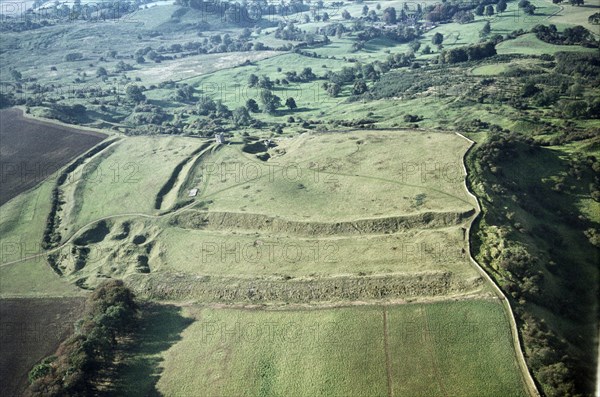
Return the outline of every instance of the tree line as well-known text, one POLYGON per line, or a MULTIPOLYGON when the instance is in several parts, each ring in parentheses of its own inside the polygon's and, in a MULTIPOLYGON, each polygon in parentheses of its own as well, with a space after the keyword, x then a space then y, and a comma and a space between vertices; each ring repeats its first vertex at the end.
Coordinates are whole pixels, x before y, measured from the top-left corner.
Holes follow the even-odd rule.
POLYGON ((54 354, 44 359, 29 372, 30 384, 25 393, 26 396, 52 397, 65 396, 92 396, 98 394, 97 382, 101 377, 113 364, 117 347, 121 338, 133 332, 137 323, 139 308, 132 291, 119 280, 109 280, 97 287, 87 300, 83 316, 76 324, 75 333, 61 344, 54 354))

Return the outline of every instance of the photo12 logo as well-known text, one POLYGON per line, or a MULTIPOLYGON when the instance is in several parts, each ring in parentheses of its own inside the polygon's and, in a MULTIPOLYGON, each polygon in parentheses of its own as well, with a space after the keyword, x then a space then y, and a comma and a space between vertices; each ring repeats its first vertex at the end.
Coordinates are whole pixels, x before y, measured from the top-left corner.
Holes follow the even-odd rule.
MULTIPOLYGON (((67 175, 62 184, 83 182, 88 183, 110 183, 115 184, 119 183, 134 184, 141 181, 139 164, 135 162, 112 162, 108 164, 89 167, 78 167, 67 175)), ((50 162, 39 162, 20 161, 16 162, 0 162, 0 179, 1 183, 24 184, 36 184, 50 178, 57 178, 61 173, 62 163, 50 162)))
POLYGON ((335 242, 320 242, 320 241, 301 243, 289 242, 284 243, 262 240, 260 239, 253 242, 244 243, 238 242, 233 243, 221 242, 204 242, 200 245, 197 254, 197 258, 202 264, 226 263, 228 262, 258 264, 256 263, 293 263, 312 262, 333 263, 338 261, 337 255, 339 248, 335 242))
POLYGON ((465 312, 460 321, 437 321, 433 322, 427 321, 406 321, 399 324, 401 331, 399 334, 405 343, 431 344, 441 337, 445 340, 450 340, 472 345, 477 348, 485 341, 494 341, 505 338, 510 335, 506 324, 502 323, 495 324, 481 321, 465 312))
POLYGON ((258 181, 270 183, 282 181, 296 183, 306 182, 332 184, 338 183, 335 171, 324 171, 317 163, 312 163, 307 166, 296 163, 279 163, 271 161, 267 163, 250 162, 210 162, 208 161, 201 164, 200 168, 204 179, 213 178, 221 183, 232 182, 239 183, 254 182, 258 181))
POLYGON ((396 257, 400 263, 413 263, 416 261, 423 262, 446 263, 458 260, 464 259, 468 256, 465 248, 455 244, 454 244, 419 242, 404 242, 394 249, 396 257))
POLYGON ((411 181, 421 183, 431 182, 436 180, 453 183, 462 181, 464 178, 463 169, 459 162, 446 162, 425 161, 421 162, 401 162, 400 179, 403 182, 407 182, 411 181))
POLYGON ((114 253, 113 249, 109 247, 102 247, 94 245, 90 245, 83 247, 69 245, 59 249, 46 250, 41 243, 22 241, 2 241, 0 244, 0 266, 24 261, 49 265, 56 271, 62 269, 73 269, 77 263, 84 259, 87 264, 100 262, 114 253))

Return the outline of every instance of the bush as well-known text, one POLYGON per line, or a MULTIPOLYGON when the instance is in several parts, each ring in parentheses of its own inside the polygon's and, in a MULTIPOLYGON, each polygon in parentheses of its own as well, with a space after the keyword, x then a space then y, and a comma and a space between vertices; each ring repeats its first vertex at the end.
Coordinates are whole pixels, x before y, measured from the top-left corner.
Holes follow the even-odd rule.
POLYGON ((414 115, 408 114, 403 117, 404 122, 411 123, 413 123, 424 120, 423 119, 423 117, 418 115, 414 115))
POLYGON ((487 42, 485 43, 477 44, 464 47, 455 48, 448 50, 444 50, 440 56, 441 62, 451 64, 482 59, 496 55, 495 43, 491 42, 487 42))
POLYGON ((74 52, 76 53, 70 53, 66 55, 65 56, 65 61, 69 62, 78 61, 82 59, 83 59, 83 54, 78 52, 74 52))

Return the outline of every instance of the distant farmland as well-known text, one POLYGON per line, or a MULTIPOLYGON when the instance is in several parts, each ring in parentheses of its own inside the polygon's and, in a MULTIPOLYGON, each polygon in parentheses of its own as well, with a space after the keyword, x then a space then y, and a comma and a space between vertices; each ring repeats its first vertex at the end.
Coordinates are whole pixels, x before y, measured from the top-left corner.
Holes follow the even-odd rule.
POLYGON ((104 139, 106 135, 89 131, 85 131, 23 117, 22 111, 18 109, 6 109, 0 111, 0 139, 3 143, 0 152, 0 175, 2 186, 0 190, 0 205, 1 205, 47 178, 75 157, 104 139))

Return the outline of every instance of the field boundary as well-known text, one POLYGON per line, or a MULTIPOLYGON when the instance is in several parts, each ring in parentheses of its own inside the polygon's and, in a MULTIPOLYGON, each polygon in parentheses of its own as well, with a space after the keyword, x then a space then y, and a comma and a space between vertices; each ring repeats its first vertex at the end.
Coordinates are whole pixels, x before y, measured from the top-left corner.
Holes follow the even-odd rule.
POLYGON ((448 272, 426 272, 389 275, 385 274, 369 276, 339 275, 323 278, 293 278, 289 279, 284 276, 250 277, 235 277, 216 275, 203 275, 185 274, 172 271, 166 271, 147 274, 135 273, 127 275, 126 281, 138 296, 159 301, 174 301, 191 300, 217 304, 318 304, 336 301, 363 301, 379 302, 393 300, 406 301, 418 299, 430 299, 443 296, 446 301, 462 294, 473 295, 482 293, 481 288, 485 282, 480 278, 474 281, 464 281, 448 272))
MULTIPOLYGON (((514 348, 518 363, 521 370, 523 381, 530 395, 534 397, 541 397, 534 379, 525 360, 524 351, 522 346, 514 313, 508 299, 499 287, 485 270, 475 259, 472 254, 472 246, 470 237, 472 224, 481 214, 481 208, 479 198, 470 191, 468 183, 468 178, 465 176, 464 184, 467 192, 476 202, 476 213, 472 221, 468 224, 466 233, 468 237, 467 242, 469 257, 471 262, 490 285, 498 297, 502 305, 505 309, 505 313, 510 325, 514 348)), ((454 133, 472 144, 464 154, 462 164, 466 176, 468 176, 468 171, 466 165, 466 157, 475 145, 475 141, 470 139, 458 132, 454 133)))
POLYGON ((102 135, 106 138, 111 137, 118 135, 124 135, 112 130, 104 129, 75 124, 71 124, 67 123, 54 119, 37 116, 32 115, 31 113, 27 113, 23 108, 23 106, 14 106, 13 108, 20 110, 22 114, 21 116, 34 122, 45 124, 51 124, 60 126, 66 128, 76 130, 79 134, 98 136, 102 135))
POLYGON ((433 374, 437 384, 440 391, 444 397, 449 397, 449 396, 442 380, 439 363, 437 357, 435 353, 434 346, 435 340, 429 324, 429 320, 426 308, 424 306, 422 314, 424 322, 425 330, 425 339, 423 342, 430 357, 433 374))
POLYGON ((475 213, 474 209, 460 212, 445 212, 429 211, 397 216, 386 216, 337 221, 306 221, 277 217, 264 214, 222 211, 190 210, 186 213, 185 217, 181 216, 174 219, 175 226, 190 230, 206 230, 215 231, 232 229, 250 231, 267 231, 271 233, 281 233, 312 238, 320 236, 346 236, 359 235, 364 236, 403 232, 417 226, 425 230, 435 230, 464 225, 475 213))
POLYGON ((383 313, 383 324, 384 348, 386 367, 386 372, 388 397, 393 397, 393 381, 391 367, 391 356, 389 346, 388 324, 387 317, 387 307, 383 305, 382 315, 383 313))

